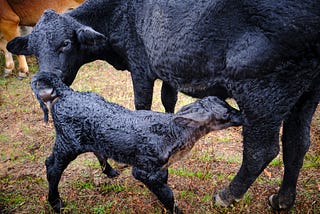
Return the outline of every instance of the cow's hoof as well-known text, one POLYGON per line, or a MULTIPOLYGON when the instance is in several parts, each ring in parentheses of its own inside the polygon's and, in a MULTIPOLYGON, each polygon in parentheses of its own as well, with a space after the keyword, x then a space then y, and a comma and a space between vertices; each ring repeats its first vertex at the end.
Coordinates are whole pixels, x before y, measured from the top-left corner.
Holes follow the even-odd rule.
POLYGON ((6 78, 12 75, 13 74, 12 70, 6 69, 4 69, 4 71, 2 75, 3 78, 6 78))
POLYGON ((213 199, 217 205, 224 207, 228 207, 228 206, 241 199, 238 199, 234 196, 233 196, 228 188, 225 188, 217 192, 213 195, 213 199))
POLYGON ((65 205, 61 198, 56 199, 54 202, 50 202, 50 204, 53 209, 55 213, 61 213, 61 210, 65 205))
POLYGON ((17 78, 18 80, 22 80, 28 77, 28 74, 27 73, 19 72, 17 78))
POLYGON ((294 202, 295 201, 287 203, 279 198, 278 194, 274 194, 270 196, 268 200, 269 204, 273 209, 277 211, 286 210, 290 209, 293 206, 294 202))

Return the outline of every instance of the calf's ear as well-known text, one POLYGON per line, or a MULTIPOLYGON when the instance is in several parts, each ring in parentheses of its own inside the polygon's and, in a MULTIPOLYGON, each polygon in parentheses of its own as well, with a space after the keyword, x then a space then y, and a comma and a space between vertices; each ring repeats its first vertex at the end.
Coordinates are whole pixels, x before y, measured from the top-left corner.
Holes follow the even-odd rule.
POLYGON ((189 113, 182 115, 177 115, 174 119, 174 121, 177 125, 182 126, 197 127, 203 125, 208 122, 211 118, 210 114, 205 112, 204 113, 192 112, 193 113, 189 113))
POLYGON ((25 35, 27 36, 23 36, 17 37, 8 42, 7 47, 6 45, 7 50, 14 54, 25 55, 30 55, 34 54, 30 48, 29 49, 28 43, 29 39, 29 35, 25 35))
POLYGON ((85 45, 92 46, 100 46, 105 44, 107 40, 107 38, 102 34, 89 27, 80 27, 76 32, 77 38, 80 43, 85 45))

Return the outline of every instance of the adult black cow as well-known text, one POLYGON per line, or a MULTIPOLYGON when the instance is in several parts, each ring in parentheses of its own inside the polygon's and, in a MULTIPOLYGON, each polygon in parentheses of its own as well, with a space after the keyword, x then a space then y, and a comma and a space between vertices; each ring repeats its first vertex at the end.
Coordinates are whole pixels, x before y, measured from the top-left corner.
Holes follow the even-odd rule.
MULTIPOLYGON (((130 1, 120 0, 89 0, 72 12, 62 15, 47 10, 38 23, 31 35, 17 38, 8 44, 8 50, 17 54, 35 54, 39 61, 40 71, 49 71, 56 68, 61 70, 61 78, 70 85, 77 72, 71 67, 78 67, 77 61, 93 60, 101 50, 105 52, 106 60, 118 69, 126 68, 132 73, 134 82, 145 77, 161 79, 177 90, 195 97, 203 97, 209 95, 217 95, 224 98, 228 96, 236 100, 244 118, 243 131, 243 161, 240 169, 229 185, 214 196, 219 205, 228 206, 237 199, 240 199, 268 164, 279 153, 279 129, 283 123, 283 134, 282 138, 284 166, 284 177, 279 192, 268 199, 274 209, 288 209, 294 205, 298 175, 310 143, 309 133, 311 120, 320 98, 320 2, 316 0, 214 0, 194 1, 134 0, 130 1)), ((149 93, 148 87, 138 85, 149 93)))

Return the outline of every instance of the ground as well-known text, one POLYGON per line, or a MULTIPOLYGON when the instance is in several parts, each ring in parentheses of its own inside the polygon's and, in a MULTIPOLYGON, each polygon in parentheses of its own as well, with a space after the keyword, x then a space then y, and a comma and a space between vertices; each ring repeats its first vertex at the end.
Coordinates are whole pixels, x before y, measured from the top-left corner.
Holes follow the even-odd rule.
MULTIPOLYGON (((38 104, 32 93, 29 85, 30 77, 21 81, 13 77, 0 80, 0 213, 53 213, 46 201, 47 191, 47 185, 44 162, 51 150, 54 138, 54 130, 51 119, 47 125, 43 121, 43 116, 38 104)), ((241 165, 242 153, 242 141, 241 128, 229 128, 225 130, 213 132, 200 139, 187 157, 171 166, 169 170, 169 185, 173 190, 177 203, 187 213, 273 213, 266 201, 269 195, 276 192, 281 182, 283 171, 282 157, 281 152, 271 163, 251 187, 242 200, 229 208, 222 208, 212 204, 212 194, 229 183, 241 165)), ((113 162, 111 163, 121 174, 118 178, 108 179, 101 171, 98 162, 92 154, 88 153, 80 156, 70 165, 64 173, 60 183, 60 195, 68 203, 63 213, 163 213, 163 207, 144 185, 134 179, 130 173, 130 168, 113 162)), ((130 109, 134 109, 131 79, 127 71, 119 72, 103 61, 96 61, 82 67, 72 87, 77 90, 97 92, 110 101, 118 103, 130 109)), ((313 119, 311 134, 311 147, 306 157, 298 182, 296 205, 287 213, 320 213, 320 107, 318 107, 313 119)), ((160 99, 160 81, 156 81, 153 110, 158 111, 163 111, 160 99)), ((194 100, 179 93, 179 100, 176 109, 194 100)), ((32 73, 37 69, 34 58, 28 58, 32 73)), ((0 72, 3 68, 3 57, 0 66, 0 72)), ((227 100, 234 106, 233 100, 227 100)))

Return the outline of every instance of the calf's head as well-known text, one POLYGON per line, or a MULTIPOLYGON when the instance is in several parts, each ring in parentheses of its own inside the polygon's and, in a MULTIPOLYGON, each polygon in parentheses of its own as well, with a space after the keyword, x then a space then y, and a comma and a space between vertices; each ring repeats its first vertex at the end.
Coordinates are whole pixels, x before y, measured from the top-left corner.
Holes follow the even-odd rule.
POLYGON ((97 55, 103 47, 104 51, 108 45, 108 40, 104 35, 87 26, 81 24, 67 14, 58 14, 51 10, 46 10, 34 28, 31 34, 15 38, 8 43, 7 48, 9 51, 15 54, 30 55, 34 55, 38 58, 39 71, 54 71, 67 85, 71 85, 76 75, 79 68, 86 63, 97 59, 97 55))
POLYGON ((232 126, 238 126, 242 125, 243 121, 242 119, 241 112, 231 107, 229 104, 215 96, 210 96, 190 104, 183 107, 178 111, 174 120, 178 125, 185 126, 205 127, 208 132, 211 131, 223 129, 232 126))
POLYGON ((37 74, 33 76, 31 83, 32 89, 34 93, 38 99, 41 105, 43 105, 43 104, 49 109, 51 108, 53 103, 55 102, 64 90, 72 90, 64 84, 58 76, 53 72, 52 73, 48 72, 38 72, 37 74))

